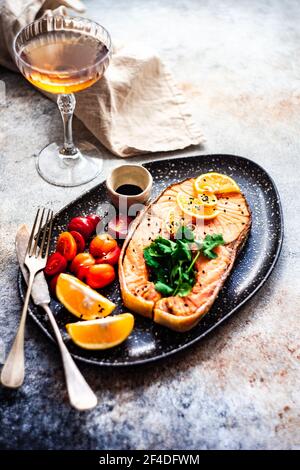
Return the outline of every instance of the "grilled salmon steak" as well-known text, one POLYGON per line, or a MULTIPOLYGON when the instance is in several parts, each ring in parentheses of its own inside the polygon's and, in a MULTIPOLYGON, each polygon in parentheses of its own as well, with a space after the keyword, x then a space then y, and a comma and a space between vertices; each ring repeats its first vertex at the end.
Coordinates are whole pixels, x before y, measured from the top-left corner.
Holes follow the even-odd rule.
POLYGON ((188 179, 184 181, 170 186, 136 218, 124 243, 119 261, 119 277, 122 296, 125 306, 135 312, 152 319, 156 322, 176 331, 184 332, 194 327, 209 310, 221 289, 233 266, 237 256, 248 236, 251 224, 251 213, 245 197, 240 191, 217 193, 216 205, 214 209, 208 208, 210 212, 215 210, 217 215, 207 219, 203 218, 197 219, 191 215, 188 223, 192 226, 195 239, 202 240, 208 235, 223 235, 224 244, 215 248, 216 258, 212 259, 207 258, 201 253, 194 266, 196 271, 195 282, 189 294, 182 296, 177 295, 165 297, 155 289, 155 285, 151 278, 151 273, 144 259, 144 250, 159 236, 170 238, 170 217, 172 226, 175 220, 183 220, 186 225, 186 217, 178 203, 178 194, 186 196, 188 201, 195 197, 195 179, 188 179))

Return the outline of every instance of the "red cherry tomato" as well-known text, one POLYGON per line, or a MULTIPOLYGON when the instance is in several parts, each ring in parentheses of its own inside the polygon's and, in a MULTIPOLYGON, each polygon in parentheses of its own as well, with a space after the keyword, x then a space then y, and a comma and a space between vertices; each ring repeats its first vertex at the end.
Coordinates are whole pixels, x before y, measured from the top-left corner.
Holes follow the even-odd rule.
POLYGON ((67 260, 60 253, 56 252, 49 256, 47 262, 46 266, 44 270, 45 274, 48 276, 54 276, 63 272, 65 272, 67 265, 67 260))
POLYGON ((87 273, 88 268, 93 265, 95 264, 95 259, 88 253, 79 253, 72 261, 70 269, 72 273, 76 275, 76 277, 82 280, 84 279, 87 273))
POLYGON ((132 218, 121 214, 110 220, 108 224, 108 231, 114 238, 119 239, 125 239, 127 235, 129 226, 133 219, 132 218))
POLYGON ((113 267, 109 264, 95 264, 89 268, 86 277, 86 282, 90 287, 94 289, 98 289, 106 286, 115 280, 115 272, 113 267))
POLYGON ((90 244, 89 249, 90 253, 96 258, 100 257, 99 258, 108 253, 117 246, 117 243, 115 239, 110 235, 106 233, 105 233, 95 236, 90 244))
POLYGON ((92 235, 95 229, 94 227, 94 223, 86 217, 75 217, 69 222, 68 226, 68 230, 71 231, 76 231, 80 233, 84 238, 86 240, 92 235))
POLYGON ((101 219, 98 215, 94 214, 90 215, 88 215, 87 218, 88 220, 92 221, 94 225, 94 229, 96 230, 96 228, 101 219))
POLYGON ((83 237, 79 232, 75 231, 72 231, 70 232, 74 239, 76 243, 77 247, 77 253, 80 253, 84 251, 85 247, 85 241, 83 237))
POLYGON ((67 261, 71 261, 76 255, 77 251, 77 245, 75 240, 71 234, 70 232, 64 232, 59 235, 57 243, 57 248, 56 246, 57 251, 63 255, 67 261))
POLYGON ((113 265, 117 264, 117 262, 118 262, 121 250, 119 246, 118 245, 106 254, 104 254, 101 258, 97 258, 96 260, 96 264, 100 264, 107 263, 113 265))
POLYGON ((56 286, 59 275, 58 273, 57 275, 52 278, 49 283, 50 291, 55 298, 56 296, 56 286))

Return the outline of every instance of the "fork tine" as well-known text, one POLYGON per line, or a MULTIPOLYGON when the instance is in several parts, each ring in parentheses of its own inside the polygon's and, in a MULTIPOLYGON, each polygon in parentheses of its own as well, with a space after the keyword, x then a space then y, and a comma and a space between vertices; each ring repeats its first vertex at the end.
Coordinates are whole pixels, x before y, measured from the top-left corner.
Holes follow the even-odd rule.
POLYGON ((40 237, 43 221, 45 210, 45 208, 43 208, 42 215, 41 214, 39 225, 37 234, 35 240, 34 246, 31 252, 30 256, 34 256, 37 257, 37 249, 40 237))
POLYGON ((40 207, 37 211, 34 222, 30 236, 28 243, 27 250, 26 249, 26 253, 25 257, 28 253, 29 255, 32 248, 32 243, 34 238, 35 230, 36 226, 40 211, 40 207))
POLYGON ((51 214, 49 227, 47 240, 46 245, 45 258, 47 259, 48 257, 50 246, 52 232, 53 220, 53 212, 51 209, 51 214))
POLYGON ((51 211, 52 210, 48 209, 48 214, 47 212, 46 221, 43 230, 43 234, 42 241, 40 247, 40 251, 39 253, 40 257, 43 257, 43 252, 45 243, 46 235, 50 218, 50 215, 51 211))

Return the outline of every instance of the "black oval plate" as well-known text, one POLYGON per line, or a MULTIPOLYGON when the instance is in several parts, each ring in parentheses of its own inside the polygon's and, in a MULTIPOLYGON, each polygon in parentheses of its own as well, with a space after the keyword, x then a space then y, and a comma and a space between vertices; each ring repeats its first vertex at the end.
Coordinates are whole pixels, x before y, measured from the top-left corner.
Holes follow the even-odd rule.
MULTIPOLYGON (((250 236, 220 294, 210 311, 197 326, 187 333, 176 333, 149 320, 136 315, 135 328, 131 335, 123 344, 105 351, 91 351, 80 349, 69 338, 65 329, 66 323, 77 321, 59 302, 52 300, 51 307, 68 348, 75 358, 90 363, 103 366, 129 366, 154 361, 170 355, 189 346, 198 341, 236 311, 255 294, 268 278, 280 254, 283 236, 283 222, 281 205, 278 192, 273 181, 263 168, 246 158, 228 155, 199 155, 201 156, 155 161, 143 165, 152 173, 154 181, 153 198, 160 194, 165 187, 179 181, 205 172, 214 171, 226 174, 234 178, 242 189, 252 210, 253 220, 250 236)), ((58 234, 65 229, 68 222, 74 216, 92 213, 101 205, 109 202, 104 181, 72 202, 55 215, 54 226, 53 249, 58 234)), ((31 303, 29 313, 48 337, 54 340, 52 329, 44 311, 31 303)), ((121 302, 118 281, 102 292, 118 305, 114 313, 126 311, 121 302)), ((24 297, 25 285, 20 272, 19 274, 19 285, 21 296, 24 297)))

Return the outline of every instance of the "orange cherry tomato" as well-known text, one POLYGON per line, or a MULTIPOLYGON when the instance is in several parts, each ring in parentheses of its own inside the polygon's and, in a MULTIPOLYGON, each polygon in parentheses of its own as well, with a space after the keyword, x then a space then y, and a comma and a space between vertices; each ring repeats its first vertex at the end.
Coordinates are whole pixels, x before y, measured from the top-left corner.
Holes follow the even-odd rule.
POLYGON ((100 264, 107 263, 113 265, 117 264, 121 251, 120 247, 117 245, 116 247, 107 253, 102 256, 101 258, 97 258, 96 260, 96 264, 100 264))
POLYGON ((115 239, 110 235, 106 233, 105 233, 95 236, 90 244, 89 248, 89 252, 96 258, 99 258, 108 253, 117 246, 117 243, 115 239))
POLYGON ((77 245, 75 240, 71 233, 67 232, 64 232, 59 235, 57 243, 57 252, 58 252, 63 255, 66 260, 69 261, 74 260, 72 259, 76 256, 77 250, 77 245))
POLYGON ((106 286, 115 280, 115 272, 113 267, 109 264, 96 264, 90 267, 89 266, 86 276, 86 282, 90 287, 94 289, 98 289, 106 286))
POLYGON ((95 260, 90 253, 80 253, 76 255, 76 256, 73 260, 70 267, 70 271, 79 279, 82 280, 85 278, 87 271, 89 267, 95 264, 95 260))

